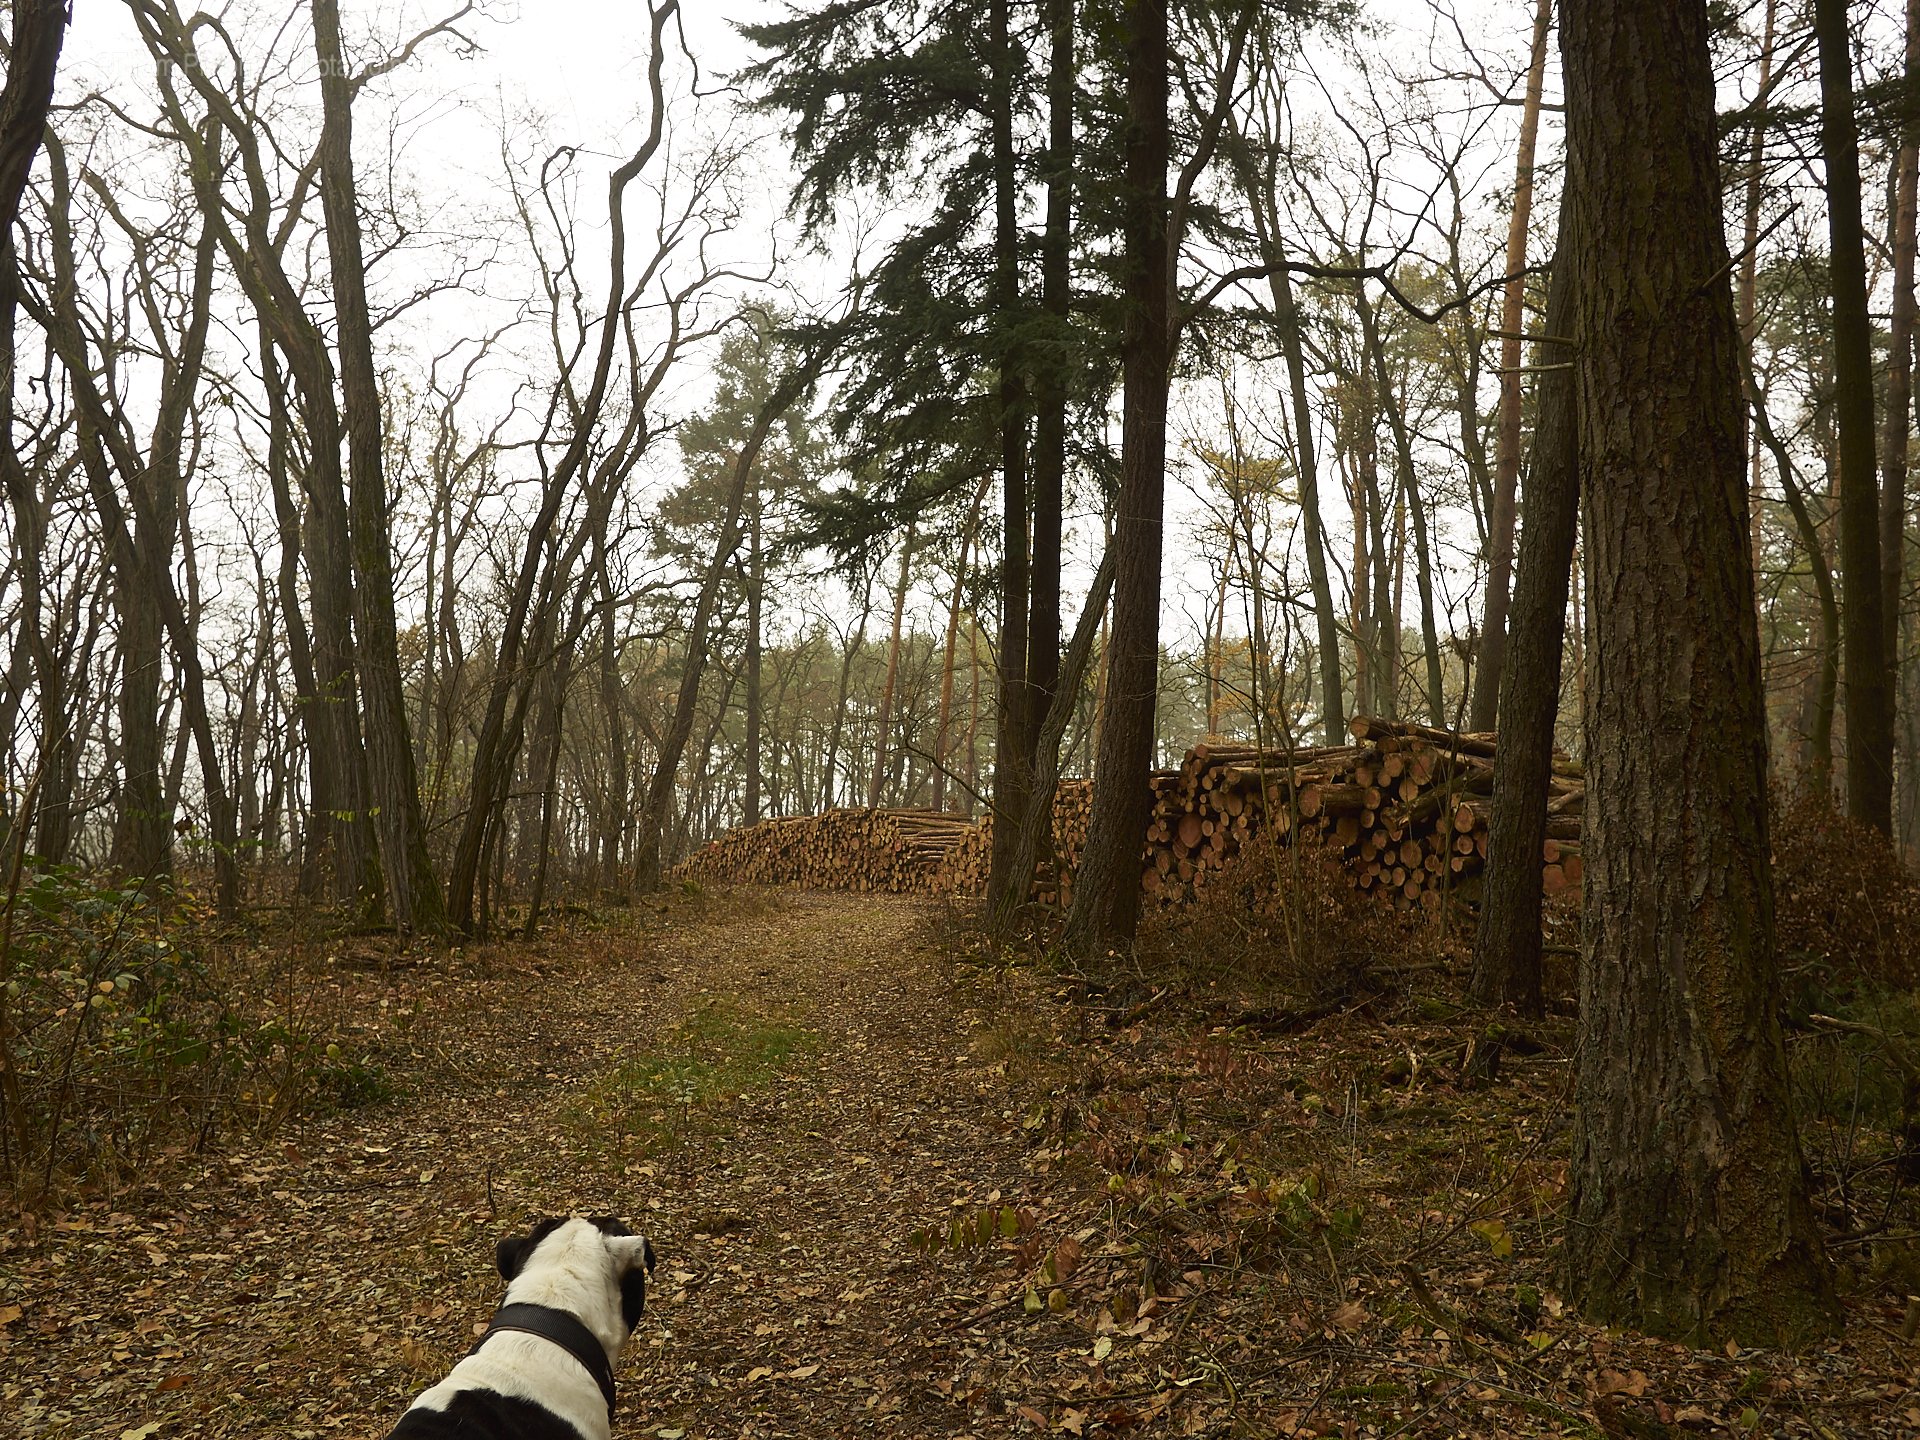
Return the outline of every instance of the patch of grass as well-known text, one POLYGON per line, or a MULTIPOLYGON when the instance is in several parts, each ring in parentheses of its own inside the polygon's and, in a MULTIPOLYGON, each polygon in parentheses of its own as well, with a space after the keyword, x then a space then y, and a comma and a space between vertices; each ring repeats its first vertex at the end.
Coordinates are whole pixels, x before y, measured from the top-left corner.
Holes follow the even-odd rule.
POLYGON ((595 1080, 562 1114, 563 1121, 582 1145, 631 1154, 636 1159, 669 1147, 684 1133, 721 1129, 728 1106, 779 1075, 802 1067, 819 1047, 819 1038, 787 1017, 753 1013, 731 997, 712 998, 670 1032, 660 1050, 634 1054, 595 1080))

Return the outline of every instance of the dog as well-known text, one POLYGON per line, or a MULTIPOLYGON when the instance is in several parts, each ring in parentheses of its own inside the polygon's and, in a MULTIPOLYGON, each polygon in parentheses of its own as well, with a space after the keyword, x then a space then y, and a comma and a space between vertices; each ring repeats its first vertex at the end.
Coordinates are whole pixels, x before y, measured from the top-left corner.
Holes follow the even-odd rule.
POLYGON ((500 1240, 495 1263, 508 1288, 486 1331, 443 1381, 422 1393, 389 1434, 395 1440, 610 1440, 615 1391, 613 1376, 625 1344, 645 1310, 646 1279, 655 1261, 650 1243, 611 1217, 556 1217, 539 1223, 526 1235, 500 1240))

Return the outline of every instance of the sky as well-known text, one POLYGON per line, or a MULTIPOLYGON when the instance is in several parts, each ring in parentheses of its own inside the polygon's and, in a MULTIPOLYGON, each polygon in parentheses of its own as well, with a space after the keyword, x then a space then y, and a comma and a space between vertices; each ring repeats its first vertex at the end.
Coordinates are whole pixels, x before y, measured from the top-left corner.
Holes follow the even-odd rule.
MULTIPOLYGON (((637 143, 646 99, 647 14, 644 5, 571 0, 487 4, 456 23, 472 50, 442 38, 427 45, 413 64, 380 83, 383 92, 356 123, 356 152, 365 173, 380 163, 390 114, 405 166, 422 186, 444 190, 457 217, 466 195, 474 207, 499 203, 498 116, 530 113, 543 117, 544 144, 579 143, 585 150, 576 238, 584 258, 604 253, 604 174, 637 143)), ((77 0, 61 81, 62 100, 97 87, 133 100, 152 73, 124 5, 114 0, 77 0)), ((682 14, 685 42, 700 64, 703 89, 715 88, 753 54, 734 24, 778 15, 786 5, 768 0, 687 1, 682 14)), ((343 26, 350 52, 368 53, 370 36, 391 48, 458 5, 363 4, 343 0, 343 26)), ((1208 584, 1205 565, 1188 550, 1192 527, 1177 513, 1169 526, 1169 625, 1193 626, 1208 584)), ((740 243, 750 248, 777 230, 788 177, 769 121, 769 143, 755 150, 757 195, 740 243)), ((1498 32, 1522 34, 1528 26, 1533 0, 1468 0, 1462 6, 1471 32, 1496 16, 1498 32)), ((786 276, 817 296, 830 294, 844 272, 845 259, 800 259, 789 243, 786 276)), ((269 34, 297 0, 252 5, 244 2, 222 12, 236 29, 269 34)), ((1415 43, 1431 32, 1427 0, 1379 3, 1367 7, 1372 16, 1416 24, 1415 43)), ((420 328, 472 333, 473 323, 450 301, 420 328)), ((1098 530, 1083 520, 1070 570, 1091 568, 1098 530)), ((709 124, 763 123, 729 121, 723 100, 705 108, 709 124)), ((943 588, 937 579, 918 603, 931 616, 943 588)), ((1176 512, 1189 508, 1176 483, 1171 491, 1176 512)), ((1204 424, 1205 398, 1196 411, 1204 424)))

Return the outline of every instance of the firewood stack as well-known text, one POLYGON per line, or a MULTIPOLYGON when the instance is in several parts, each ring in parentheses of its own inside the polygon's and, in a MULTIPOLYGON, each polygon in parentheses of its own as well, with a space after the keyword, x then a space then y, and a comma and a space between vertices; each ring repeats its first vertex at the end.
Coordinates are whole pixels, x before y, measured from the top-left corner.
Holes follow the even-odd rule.
MULTIPOLYGON (((1402 911, 1440 907, 1448 897, 1476 902, 1487 849, 1495 750, 1493 734, 1453 733, 1405 722, 1356 716, 1350 746, 1266 749, 1204 744, 1190 751, 1180 769, 1151 777, 1151 808, 1141 881, 1147 903, 1173 907, 1192 901, 1256 834, 1269 827, 1283 842, 1321 844, 1337 852, 1351 884, 1402 911)), ((687 878, 894 893, 921 892, 976 896, 985 892, 992 847, 992 816, 978 822, 929 810, 839 809, 817 816, 772 820, 727 835, 696 854, 677 871, 687 878)), ((1581 884, 1580 824, 1585 790, 1580 766, 1556 750, 1550 788, 1541 885, 1550 894, 1581 884)), ((1032 899, 1069 905, 1091 811, 1092 781, 1063 778, 1053 800, 1054 856, 1039 867, 1032 899)))
MULTIPOLYGON (((1492 734, 1457 734, 1404 722, 1355 717, 1352 745, 1259 751, 1249 747, 1197 746, 1174 776, 1157 779, 1141 882, 1149 900, 1164 906, 1188 903, 1256 833, 1269 826, 1286 841, 1324 844, 1340 853, 1350 883, 1403 911, 1440 905, 1447 896, 1474 901, 1485 858, 1495 742, 1492 734)), ((1550 894, 1580 881, 1579 829, 1584 790, 1580 767, 1556 751, 1541 883, 1550 894)))
POLYGON ((697 852, 679 867, 676 874, 702 883, 740 882, 889 893, 932 892, 948 852, 975 830, 971 820, 925 809, 841 808, 818 815, 767 820, 749 828, 734 830, 697 852))
MULTIPOLYGON (((1035 877, 1031 899, 1045 903, 1071 904, 1073 883, 1091 812, 1092 780, 1081 778, 1063 778, 1057 783, 1053 805, 1054 856, 1050 859, 1043 856, 1035 877)), ((983 895, 990 870, 994 819, 990 813, 948 853, 940 890, 962 896, 983 895)))

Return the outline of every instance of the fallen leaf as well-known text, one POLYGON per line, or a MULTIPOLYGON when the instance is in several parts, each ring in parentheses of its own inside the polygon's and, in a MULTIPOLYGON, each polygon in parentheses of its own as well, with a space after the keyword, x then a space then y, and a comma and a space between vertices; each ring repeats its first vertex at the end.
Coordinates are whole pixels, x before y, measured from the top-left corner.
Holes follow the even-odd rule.
POLYGON ((796 1380, 804 1380, 810 1378, 820 1370, 820 1364, 814 1364, 797 1368, 788 1372, 786 1377, 796 1380))
POLYGON ((1634 1370, 1624 1375, 1617 1370, 1606 1369, 1600 1372, 1597 1383, 1597 1393, 1603 1396, 1622 1392, 1639 1399, 1645 1395, 1650 1381, 1643 1371, 1634 1370))
POLYGON ((752 1384, 775 1373, 772 1367, 761 1366, 750 1369, 745 1378, 745 1383, 752 1384))
POLYGON ((0 1328, 8 1325, 19 1319, 23 1313, 21 1305, 0 1306, 0 1328))
POLYGON ((161 1428, 160 1423, 150 1421, 136 1428, 120 1431, 120 1440, 145 1440, 158 1433, 161 1428))
POLYGON ((1031 1407, 1022 1405, 1016 1408, 1016 1414, 1022 1419, 1034 1426, 1043 1430, 1047 1428, 1047 1421, 1044 1415, 1031 1407))
POLYGON ((1358 1329, 1371 1318, 1364 1302, 1356 1299, 1345 1303, 1335 1310, 1331 1318, 1331 1322, 1337 1329, 1348 1330, 1358 1329))
POLYGON ((1087 1416, 1084 1411, 1069 1409, 1062 1417, 1059 1423, 1059 1428, 1079 1436, 1084 1433, 1087 1416))

